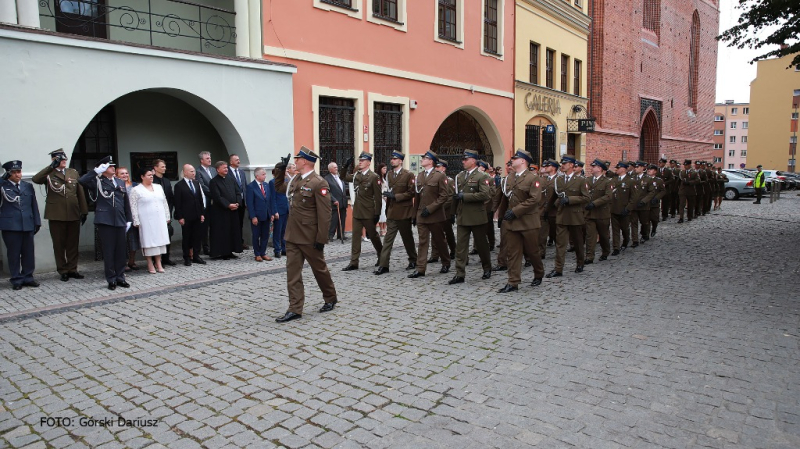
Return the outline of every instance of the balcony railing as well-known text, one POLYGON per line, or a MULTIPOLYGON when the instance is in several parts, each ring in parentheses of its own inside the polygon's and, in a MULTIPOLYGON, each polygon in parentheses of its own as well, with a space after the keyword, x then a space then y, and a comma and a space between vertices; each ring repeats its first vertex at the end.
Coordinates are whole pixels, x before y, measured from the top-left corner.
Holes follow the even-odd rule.
POLYGON ((198 4, 183 0, 39 0, 39 8, 42 27, 59 32, 189 51, 234 56, 236 40, 235 11, 217 7, 198 4))

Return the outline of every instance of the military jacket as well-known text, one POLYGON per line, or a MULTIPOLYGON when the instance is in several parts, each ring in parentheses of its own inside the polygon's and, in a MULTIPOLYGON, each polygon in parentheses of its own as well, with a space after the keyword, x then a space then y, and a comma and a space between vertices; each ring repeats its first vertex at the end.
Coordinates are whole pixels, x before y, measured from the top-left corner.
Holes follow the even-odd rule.
POLYGON ((729 180, 727 176, 723 173, 717 173, 718 194, 725 191, 725 185, 729 180))
POLYGON ((456 216, 457 224, 461 226, 473 226, 487 224, 487 220, 486 201, 491 200, 492 194, 490 185, 494 182, 493 178, 476 168, 469 175, 467 171, 463 171, 456 176, 455 181, 455 194, 464 193, 463 199, 459 200, 455 200, 456 216))
POLYGON ((662 180, 667 193, 672 191, 672 183, 674 182, 674 178, 673 174, 672 169, 668 167, 659 168, 656 174, 656 177, 662 180))
POLYGON ((407 170, 401 168, 397 175, 392 169, 387 176, 387 182, 389 191, 394 193, 395 199, 386 198, 386 215, 387 219, 398 220, 409 219, 413 218, 415 212, 413 200, 415 195, 414 187, 415 185, 415 178, 413 174, 407 170))
POLYGON ((48 220, 61 221, 80 221, 81 215, 88 214, 88 206, 83 188, 79 183, 79 174, 75 169, 67 168, 63 174, 49 166, 47 166, 31 178, 34 183, 46 186, 46 197, 44 218, 48 220))
POLYGON ((286 228, 285 241, 300 245, 308 245, 316 243, 324 244, 328 243, 328 234, 331 218, 331 206, 329 185, 326 180, 315 172, 311 172, 305 179, 298 173, 292 180, 288 187, 287 192, 291 212, 289 213, 286 228))
POLYGON ((678 193, 680 186, 681 182, 679 177, 682 170, 680 168, 676 167, 675 168, 671 168, 673 177, 673 182, 671 186, 672 192, 674 193, 678 193))
POLYGON ((655 194, 652 178, 646 175, 642 175, 641 178, 636 179, 634 176, 635 182, 633 186, 632 199, 633 210, 649 210, 650 208, 649 202, 655 194), (640 208, 639 203, 645 203, 640 208))
POLYGON ((655 177, 650 179, 653 187, 654 195, 651 200, 649 205, 651 209, 660 209, 660 201, 668 192, 663 178, 655 177))
POLYGON ((492 208, 497 214, 501 219, 507 209, 501 207, 503 196, 503 189, 507 182, 507 176, 503 176, 505 177, 501 177, 499 186, 496 187, 492 198, 492 208))
POLYGON ((558 176, 556 175, 551 178, 548 176, 540 178, 540 183, 542 191, 542 201, 541 214, 544 215, 546 214, 555 217, 557 210, 557 206, 553 200, 554 192, 554 183, 558 176))
POLYGON ((95 202, 95 214, 94 223, 96 224, 117 227, 125 227, 128 223, 133 221, 128 198, 127 190, 123 181, 115 178, 109 178, 102 175, 98 175, 93 171, 89 171, 78 180, 86 189, 90 199, 95 202))
POLYGON ((624 178, 620 178, 619 176, 611 181, 612 194, 611 209, 611 213, 619 215, 623 214, 624 210, 631 211, 633 207, 632 200, 633 187, 635 182, 630 175, 626 175, 624 178))
POLYGON ((542 195, 540 178, 533 172, 526 170, 519 175, 515 173, 510 174, 500 186, 503 195, 499 209, 512 211, 516 217, 512 220, 504 222, 507 230, 514 231, 523 231, 541 228, 540 218, 542 195))
POLYGON ((415 188, 416 196, 415 204, 417 212, 416 219, 418 223, 438 223, 446 220, 445 204, 448 198, 448 178, 443 174, 433 169, 428 176, 424 170, 417 175, 415 188), (430 215, 426 217, 421 216, 423 209, 427 209, 430 215))
POLYGON ((703 169, 695 170, 698 176, 699 182, 695 185, 697 194, 704 194, 708 192, 708 186, 707 188, 708 180, 707 175, 703 169))
POLYGON ((593 219, 611 219, 611 205, 613 194, 612 183, 613 181, 605 176, 601 176, 596 181, 594 177, 587 178, 590 197, 590 202, 594 204, 594 208, 587 211, 586 217, 593 219))
POLYGON ((589 202, 589 191, 586 179, 580 176, 573 175, 567 183, 566 177, 556 177, 554 180, 554 193, 551 200, 557 203, 556 220, 556 224, 565 225, 581 225, 585 224, 584 206, 589 202), (568 204, 560 205, 560 194, 565 194, 569 200, 568 204))
POLYGON ((687 170, 682 170, 679 175, 680 184, 679 191, 679 195, 688 196, 696 196, 697 192, 695 186, 700 182, 699 177, 696 171, 692 169, 687 170))
POLYGON ((371 219, 381 214, 382 204, 382 192, 379 183, 379 176, 375 173, 368 170, 365 175, 362 171, 354 174, 342 175, 341 177, 344 182, 352 182, 355 193, 355 200, 353 206, 353 218, 358 219, 371 219))
POLYGON ((0 180, 0 230, 7 231, 32 232, 36 227, 41 226, 41 219, 35 192, 32 184, 27 182, 21 181, 18 188, 14 183, 8 180, 0 180))
POLYGON ((453 199, 454 191, 454 179, 450 177, 447 177, 448 200, 446 201, 444 206, 447 218, 450 219, 455 216, 456 212, 456 205, 453 199))

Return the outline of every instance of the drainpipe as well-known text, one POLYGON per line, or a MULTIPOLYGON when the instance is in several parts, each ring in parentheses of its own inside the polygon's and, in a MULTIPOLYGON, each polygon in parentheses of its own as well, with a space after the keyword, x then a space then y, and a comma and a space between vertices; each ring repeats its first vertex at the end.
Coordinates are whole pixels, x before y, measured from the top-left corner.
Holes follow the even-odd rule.
POLYGON ((236 38, 236 56, 239 57, 250 58, 250 43, 249 20, 249 0, 234 0, 234 7, 236 14, 235 18, 236 38))
POLYGON ((16 0, 17 17, 19 25, 35 28, 40 28, 40 21, 37 0, 16 0))

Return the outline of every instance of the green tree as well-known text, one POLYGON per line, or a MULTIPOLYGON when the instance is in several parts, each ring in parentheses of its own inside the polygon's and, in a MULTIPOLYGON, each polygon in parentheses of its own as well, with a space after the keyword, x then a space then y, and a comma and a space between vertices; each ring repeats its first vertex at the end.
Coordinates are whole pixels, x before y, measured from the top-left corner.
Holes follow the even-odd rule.
POLYGON ((721 34, 717 39, 727 43, 730 47, 758 49, 767 46, 777 45, 781 47, 755 57, 750 63, 769 58, 795 55, 790 63, 789 67, 800 65, 800 42, 798 38, 800 34, 800 0, 738 0, 737 9, 743 10, 737 24, 721 34), (768 35, 765 39, 761 32, 768 35))

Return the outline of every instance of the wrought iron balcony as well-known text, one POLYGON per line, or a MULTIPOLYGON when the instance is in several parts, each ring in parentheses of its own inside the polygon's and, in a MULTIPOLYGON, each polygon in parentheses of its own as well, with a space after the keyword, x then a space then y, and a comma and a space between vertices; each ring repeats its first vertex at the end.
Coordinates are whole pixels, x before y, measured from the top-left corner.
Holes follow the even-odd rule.
MULTIPOLYGON (((236 34, 235 23, 235 11, 221 7, 204 5, 182 0, 38 0, 42 28, 60 32, 181 50, 230 56, 235 56, 236 34)), ((217 0, 218 4, 232 6, 233 0, 217 0)))

